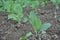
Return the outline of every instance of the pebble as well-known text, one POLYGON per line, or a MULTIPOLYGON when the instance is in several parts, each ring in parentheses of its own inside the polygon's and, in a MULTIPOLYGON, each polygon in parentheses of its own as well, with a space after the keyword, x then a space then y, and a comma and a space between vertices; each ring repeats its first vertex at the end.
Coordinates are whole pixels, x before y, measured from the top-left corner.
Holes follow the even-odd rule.
POLYGON ((42 36, 42 40, 51 40, 51 36, 47 34, 43 34, 42 36))
POLYGON ((44 15, 46 13, 41 13, 39 14, 44 15))
POLYGON ((60 24, 60 18, 56 20, 59 22, 60 24))
POLYGON ((52 39, 54 40, 58 40, 58 38, 59 38, 57 34, 53 34, 55 35, 52 35, 52 39))

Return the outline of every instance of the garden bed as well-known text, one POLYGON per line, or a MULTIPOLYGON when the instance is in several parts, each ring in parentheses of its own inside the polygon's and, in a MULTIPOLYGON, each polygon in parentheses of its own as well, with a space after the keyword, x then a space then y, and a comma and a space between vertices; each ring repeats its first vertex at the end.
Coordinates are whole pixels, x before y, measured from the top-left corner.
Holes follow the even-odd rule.
MULTIPOLYGON (((25 33, 32 32, 34 35, 34 31, 31 24, 29 22, 28 20, 26 23, 25 23, 21 21, 21 25, 17 25, 17 21, 13 20, 8 20, 8 14, 10 13, 6 12, 0 12, 0 40, 19 40, 19 38, 25 35, 27 34, 25 33)), ((47 33, 46 34, 42 34, 38 33, 41 34, 38 36, 42 39, 40 40, 60 40, 60 7, 57 11, 57 18, 54 18, 54 10, 56 9, 54 5, 50 4, 50 5, 43 7, 39 7, 35 12, 37 13, 38 19, 39 17, 42 21, 42 23, 49 22, 53 25, 47 30, 46 31, 47 33)), ((24 9, 23 11, 24 13, 24 17, 27 17, 28 19, 29 12, 30 10, 34 10, 30 8, 27 10, 24 9)), ((27 39, 25 40, 38 40, 38 39, 32 36, 27 39)))

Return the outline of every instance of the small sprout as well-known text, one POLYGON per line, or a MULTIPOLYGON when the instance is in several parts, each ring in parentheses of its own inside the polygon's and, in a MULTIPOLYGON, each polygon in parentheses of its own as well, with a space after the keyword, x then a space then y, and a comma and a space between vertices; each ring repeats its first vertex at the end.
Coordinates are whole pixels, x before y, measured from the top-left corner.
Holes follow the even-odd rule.
POLYGON ((47 31, 42 31, 42 34, 45 34, 46 32, 47 31))
POLYGON ((30 32, 28 33, 24 36, 19 39, 20 40, 25 40, 32 35, 34 35, 30 32))

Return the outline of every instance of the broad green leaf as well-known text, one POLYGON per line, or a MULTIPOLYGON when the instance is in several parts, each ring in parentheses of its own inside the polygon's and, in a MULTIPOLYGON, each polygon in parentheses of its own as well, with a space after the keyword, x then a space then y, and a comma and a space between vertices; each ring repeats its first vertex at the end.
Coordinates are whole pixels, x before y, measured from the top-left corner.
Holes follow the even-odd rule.
POLYGON ((11 7, 11 3, 13 2, 9 1, 4 1, 4 9, 8 12, 10 12, 11 7))
POLYGON ((25 1, 23 7, 27 7, 26 8, 30 5, 30 0, 23 0, 25 1))
POLYGON ((50 23, 46 23, 42 24, 42 26, 40 30, 41 31, 43 32, 41 33, 45 33, 46 30, 51 27, 52 24, 50 23))
POLYGON ((25 38, 27 38, 31 36, 33 34, 30 32, 26 34, 25 38))
POLYGON ((15 13, 16 11, 17 17, 18 22, 21 21, 22 16, 23 18, 22 7, 19 5, 21 4, 16 4, 15 3, 14 8, 15 13))
POLYGON ((31 3, 33 8, 38 8, 39 4, 39 2, 37 1, 32 1, 31 3))
POLYGON ((36 14, 32 11, 31 11, 29 16, 30 20, 30 22, 33 26, 34 25, 34 21, 37 19, 36 14))
POLYGON ((14 10, 16 13, 20 13, 21 14, 20 12, 22 12, 22 6, 21 8, 20 4, 14 4, 14 10))
POLYGON ((23 14, 19 15, 17 15, 17 21, 20 22, 23 16, 23 14))
POLYGON ((42 31, 42 34, 46 34, 46 31, 42 31))
POLYGON ((41 20, 39 19, 35 19, 37 20, 34 20, 33 28, 36 33, 38 29, 39 30, 41 27, 41 20))
POLYGON ((37 32, 37 30, 39 30, 41 26, 41 20, 37 18, 36 13, 32 12, 30 12, 29 19, 30 17, 30 22, 32 25, 35 32, 37 32))
POLYGON ((8 16, 8 20, 9 19, 17 20, 17 18, 15 14, 9 14, 8 16))

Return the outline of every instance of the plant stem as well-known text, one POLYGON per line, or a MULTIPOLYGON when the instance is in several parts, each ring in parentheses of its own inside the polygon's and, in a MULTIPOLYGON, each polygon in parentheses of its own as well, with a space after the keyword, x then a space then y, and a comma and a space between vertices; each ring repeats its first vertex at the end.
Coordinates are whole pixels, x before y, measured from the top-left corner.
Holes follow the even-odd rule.
POLYGON ((35 35, 36 39, 38 39, 38 32, 34 32, 36 33, 36 37, 35 35))

